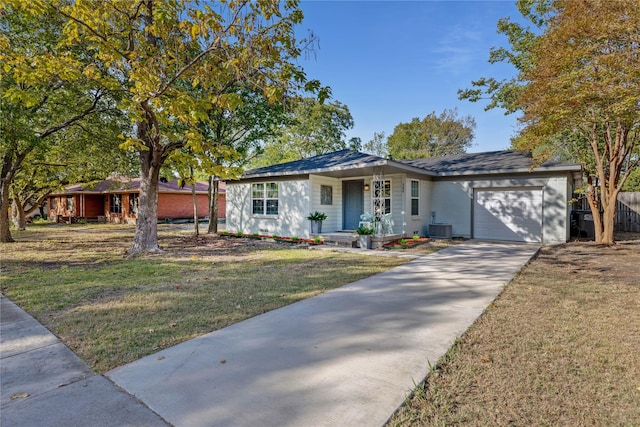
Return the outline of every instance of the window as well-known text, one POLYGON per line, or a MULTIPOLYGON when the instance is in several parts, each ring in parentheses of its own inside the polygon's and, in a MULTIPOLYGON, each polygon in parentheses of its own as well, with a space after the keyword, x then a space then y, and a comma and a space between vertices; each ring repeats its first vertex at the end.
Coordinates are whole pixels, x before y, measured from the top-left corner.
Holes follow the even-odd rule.
POLYGON ((320 200, 321 205, 331 205, 333 204, 332 199, 332 193, 333 187, 331 186, 325 185, 321 185, 320 200))
POLYGON ((272 182, 270 183, 256 183, 252 184, 252 214, 257 215, 278 215, 278 183, 272 182))
POLYGON ((110 197, 110 213, 115 214, 121 214, 122 212, 122 195, 120 194, 111 194, 110 197))
POLYGON ((374 203, 374 211, 376 215, 388 214, 391 213, 391 180, 385 180, 383 181, 376 181, 373 183, 374 187, 373 199, 374 203))
POLYGON ((50 197, 49 200, 49 208, 51 211, 55 211, 56 207, 56 201, 55 197, 50 197))
POLYGON ((68 211, 72 211, 73 209, 73 196, 67 196, 66 199, 66 210, 68 211))
POLYGON ((139 209, 139 194, 131 193, 129 195, 129 213, 132 214, 137 214, 139 209))
POLYGON ((411 216, 419 216, 419 181, 415 180, 410 180, 411 200, 411 216))

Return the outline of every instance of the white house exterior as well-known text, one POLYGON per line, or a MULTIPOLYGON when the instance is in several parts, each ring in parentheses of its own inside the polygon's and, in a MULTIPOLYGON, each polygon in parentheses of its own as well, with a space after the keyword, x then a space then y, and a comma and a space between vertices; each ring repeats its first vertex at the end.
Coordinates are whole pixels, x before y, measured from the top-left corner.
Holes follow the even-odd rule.
POLYGON ((328 233, 355 229, 363 213, 375 214, 374 199, 379 213, 391 216, 394 234, 429 236, 432 223, 449 224, 453 237, 555 244, 567 242, 569 235, 570 200, 573 194, 574 180, 580 173, 580 165, 565 163, 547 163, 532 169, 530 156, 512 151, 467 154, 407 161, 396 161, 349 150, 341 151, 246 172, 240 180, 227 183, 227 227, 228 231, 308 238, 311 231, 308 214, 317 211, 327 214, 322 231, 328 233))

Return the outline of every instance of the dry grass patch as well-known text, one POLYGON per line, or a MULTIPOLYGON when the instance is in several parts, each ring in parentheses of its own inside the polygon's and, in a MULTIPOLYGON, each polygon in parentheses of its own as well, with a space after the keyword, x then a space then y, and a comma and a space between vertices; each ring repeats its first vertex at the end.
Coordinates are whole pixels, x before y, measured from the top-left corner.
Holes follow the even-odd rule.
POLYGON ((30 227, 26 233, 15 233, 16 243, 2 245, 3 261, 0 276, 2 292, 48 327, 95 369, 103 372, 191 338, 386 270, 407 260, 308 250, 301 247, 247 239, 213 237, 206 235, 195 240, 184 227, 160 227, 160 243, 166 252, 128 260, 124 255, 131 242, 134 229, 129 226, 64 226, 30 227))
POLYGON ((640 416, 640 240, 619 242, 615 247, 604 247, 584 242, 544 248, 538 257, 521 273, 451 349, 415 394, 390 422, 391 426, 410 425, 436 426, 447 425, 483 426, 490 425, 593 425, 638 425, 640 416))

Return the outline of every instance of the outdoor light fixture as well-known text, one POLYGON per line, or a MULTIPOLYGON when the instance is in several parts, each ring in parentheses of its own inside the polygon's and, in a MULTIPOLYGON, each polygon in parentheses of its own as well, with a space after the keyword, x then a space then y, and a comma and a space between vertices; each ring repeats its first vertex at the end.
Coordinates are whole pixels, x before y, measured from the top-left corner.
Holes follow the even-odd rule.
POLYGON ((367 191, 369 191, 370 187, 369 184, 365 184, 364 186, 364 190, 367 191))

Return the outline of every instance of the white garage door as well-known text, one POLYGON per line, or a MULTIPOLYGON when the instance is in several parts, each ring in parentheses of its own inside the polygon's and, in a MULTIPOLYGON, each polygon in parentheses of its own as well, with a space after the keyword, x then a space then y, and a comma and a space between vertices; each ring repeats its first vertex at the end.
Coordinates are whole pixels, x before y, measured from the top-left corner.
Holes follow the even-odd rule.
POLYGON ((473 223, 474 237, 478 239, 500 240, 526 242, 542 242, 542 212, 543 198, 541 189, 512 189, 507 190, 474 190, 474 216, 473 223))

